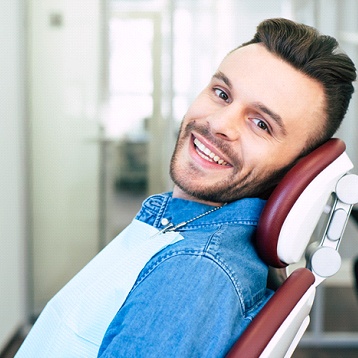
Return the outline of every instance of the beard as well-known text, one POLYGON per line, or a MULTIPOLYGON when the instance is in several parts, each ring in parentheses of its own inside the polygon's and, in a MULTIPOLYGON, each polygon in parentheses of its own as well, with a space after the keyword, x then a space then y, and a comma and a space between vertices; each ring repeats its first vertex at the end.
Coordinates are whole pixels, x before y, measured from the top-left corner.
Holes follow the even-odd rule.
POLYGON ((255 197, 263 199, 267 199, 273 190, 282 178, 295 163, 292 163, 282 168, 268 172, 264 177, 254 170, 243 176, 241 172, 242 165, 241 161, 228 143, 220 138, 214 137, 208 127, 199 126, 193 121, 185 125, 182 123, 170 164, 170 175, 173 182, 184 192, 190 196, 200 200, 221 203, 227 203, 244 198, 255 197), (198 177, 201 173, 192 165, 183 166, 180 159, 181 152, 191 137, 191 133, 193 129, 207 139, 229 157, 234 169, 227 178, 219 180, 215 183, 209 184, 204 181, 201 184, 189 179, 198 177))

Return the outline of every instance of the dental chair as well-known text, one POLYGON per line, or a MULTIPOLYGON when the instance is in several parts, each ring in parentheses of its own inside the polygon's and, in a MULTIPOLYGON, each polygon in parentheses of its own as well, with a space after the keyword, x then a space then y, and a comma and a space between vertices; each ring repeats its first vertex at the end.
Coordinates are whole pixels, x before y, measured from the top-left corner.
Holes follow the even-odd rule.
POLYGON ((259 255, 272 269, 285 273, 285 279, 264 307, 254 319, 226 356, 230 358, 289 357, 293 354, 310 321, 309 315, 314 301, 316 287, 329 277, 337 273, 341 264, 341 258, 338 249, 353 205, 358 202, 358 176, 348 172, 354 167, 345 151, 346 147, 343 141, 333 138, 302 159, 288 172, 270 196, 259 221, 255 241, 259 255), (312 243, 312 235, 318 223, 322 221, 323 211, 327 219, 320 238, 312 243), (304 256, 306 260, 306 266, 298 268, 286 277, 288 267, 301 261, 304 256))

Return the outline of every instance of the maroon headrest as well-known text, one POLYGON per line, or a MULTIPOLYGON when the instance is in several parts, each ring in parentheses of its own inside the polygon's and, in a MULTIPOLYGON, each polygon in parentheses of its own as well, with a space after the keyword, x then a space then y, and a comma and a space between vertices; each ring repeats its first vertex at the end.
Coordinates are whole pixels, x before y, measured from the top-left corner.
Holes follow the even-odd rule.
POLYGON ((277 254, 278 241, 281 229, 285 219, 298 198, 312 180, 345 151, 346 147, 344 142, 339 139, 335 138, 328 141, 312 152, 300 160, 284 177, 271 194, 263 210, 258 224, 255 242, 258 252, 261 257, 268 265, 278 268, 288 266, 280 260, 277 254))

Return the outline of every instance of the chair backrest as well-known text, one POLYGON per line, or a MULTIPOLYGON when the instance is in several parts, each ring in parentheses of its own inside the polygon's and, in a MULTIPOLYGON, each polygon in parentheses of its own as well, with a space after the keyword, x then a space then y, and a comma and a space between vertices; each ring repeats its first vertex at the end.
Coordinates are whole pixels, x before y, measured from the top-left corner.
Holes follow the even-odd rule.
POLYGON ((298 341, 302 336, 309 323, 308 317, 313 303, 315 291, 314 283, 315 278, 311 271, 305 268, 301 268, 294 271, 280 287, 247 328, 228 354, 226 358, 239 358, 243 357, 248 358, 266 357, 279 358, 284 357, 297 346, 298 341))
POLYGON ((299 161, 285 176, 269 197, 260 219, 255 240, 259 255, 269 266, 280 268, 299 261, 306 252, 308 258, 307 267, 295 270, 283 283, 255 318, 230 351, 227 357, 234 358, 243 357, 247 358, 266 357, 290 357, 307 327, 309 322, 309 315, 315 295, 315 287, 326 278, 336 273, 340 265, 340 257, 337 251, 353 204, 358 202, 358 176, 346 173, 354 167, 345 151, 346 147, 343 141, 336 139, 330 140, 299 161), (333 194, 334 200, 326 229, 320 242, 313 245, 308 255, 306 251, 313 232, 329 199, 333 194))

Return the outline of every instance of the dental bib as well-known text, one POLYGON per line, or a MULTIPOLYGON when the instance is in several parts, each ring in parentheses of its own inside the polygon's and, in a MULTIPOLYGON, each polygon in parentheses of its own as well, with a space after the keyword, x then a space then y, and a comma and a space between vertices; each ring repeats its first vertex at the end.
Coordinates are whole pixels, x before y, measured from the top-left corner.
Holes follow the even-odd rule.
POLYGON ((50 300, 44 309, 15 357, 20 358, 62 358, 97 357, 98 351, 104 335, 110 323, 124 302, 144 266, 154 255, 167 246, 184 239, 179 233, 173 231, 159 234, 159 230, 145 223, 134 219, 131 224, 114 239, 50 300))

